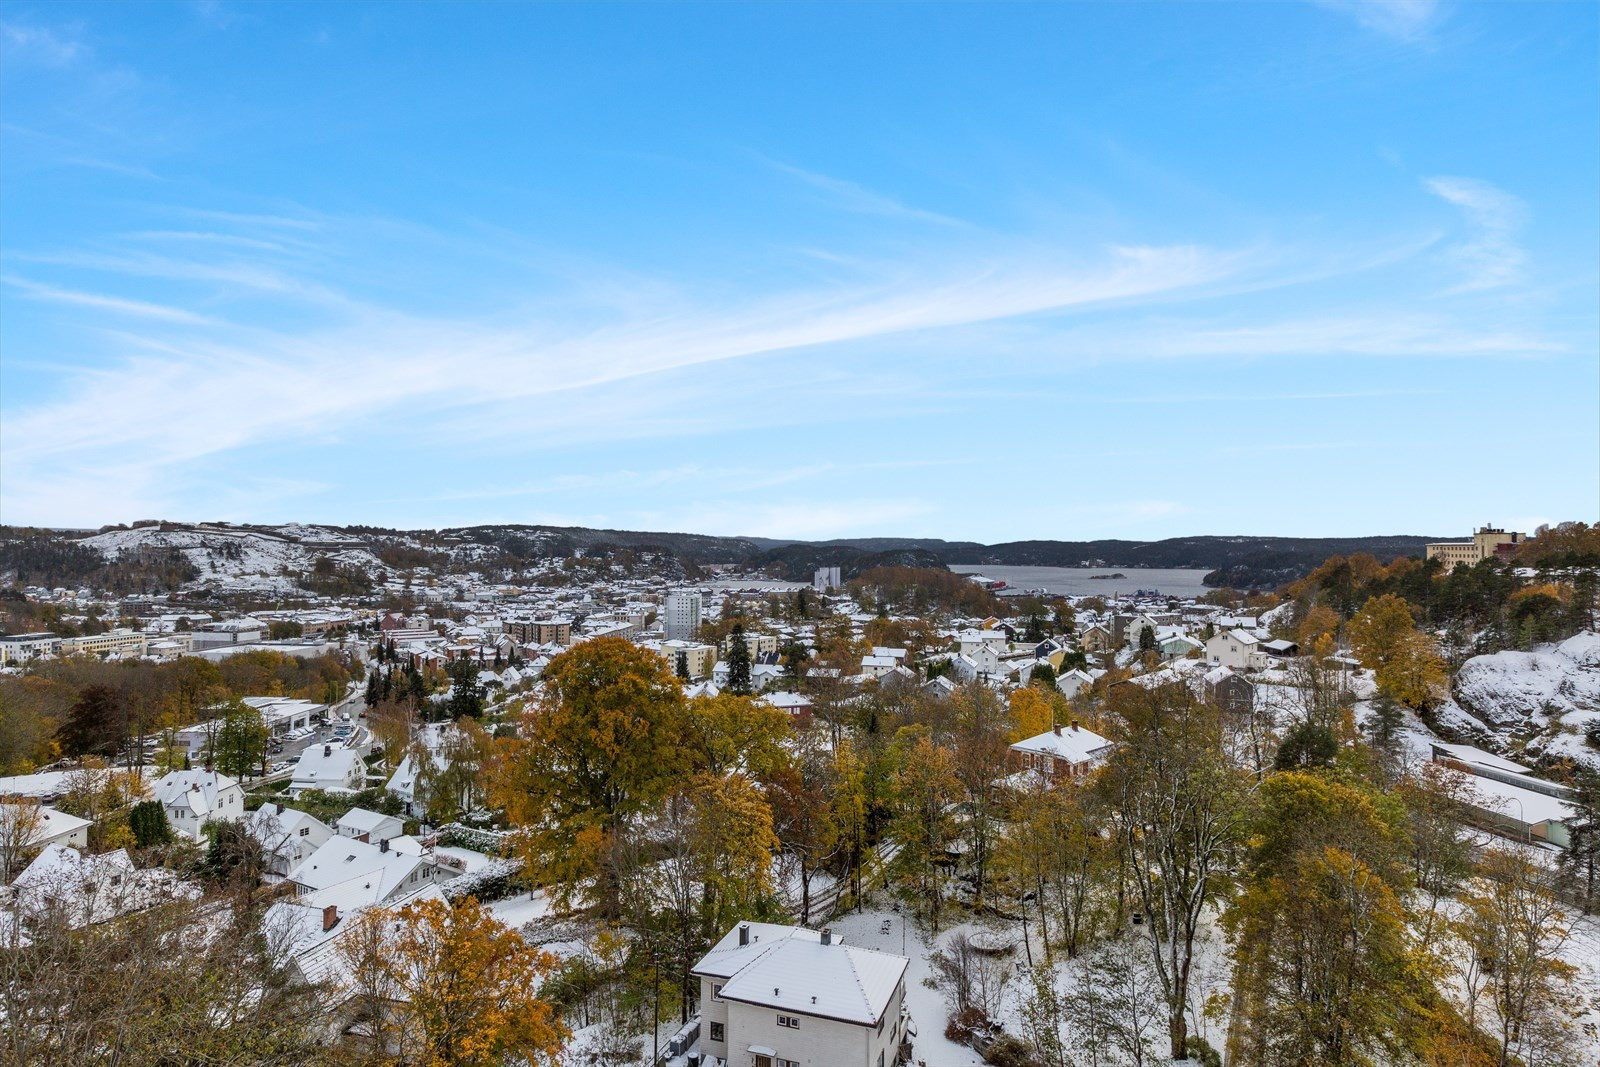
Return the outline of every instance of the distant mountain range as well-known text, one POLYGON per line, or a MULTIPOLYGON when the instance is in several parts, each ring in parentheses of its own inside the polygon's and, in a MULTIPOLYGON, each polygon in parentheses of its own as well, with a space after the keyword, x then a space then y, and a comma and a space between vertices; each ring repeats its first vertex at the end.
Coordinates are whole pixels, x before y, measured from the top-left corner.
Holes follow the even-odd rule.
POLYGON ((1207 585, 1270 588, 1303 576, 1331 555, 1366 552, 1385 562, 1402 555, 1421 555, 1430 537, 1401 535, 1331 538, 1202 536, 1143 541, 1116 539, 1086 541, 1032 540, 993 544, 935 539, 879 537, 808 541, 532 525, 491 525, 420 531, 353 526, 143 522, 99 531, 50 531, 0 527, 0 577, 57 585, 102 578, 96 568, 141 562, 142 572, 160 573, 161 583, 206 581, 208 576, 284 573, 308 569, 318 558, 329 557, 348 569, 368 571, 426 565, 438 571, 481 569, 499 562, 518 567, 577 556, 604 557, 621 552, 666 576, 694 574, 702 565, 730 564, 789 580, 808 580, 817 567, 838 566, 847 580, 873 567, 1028 566, 1207 569, 1207 585), (165 552, 180 570, 160 571, 165 552))

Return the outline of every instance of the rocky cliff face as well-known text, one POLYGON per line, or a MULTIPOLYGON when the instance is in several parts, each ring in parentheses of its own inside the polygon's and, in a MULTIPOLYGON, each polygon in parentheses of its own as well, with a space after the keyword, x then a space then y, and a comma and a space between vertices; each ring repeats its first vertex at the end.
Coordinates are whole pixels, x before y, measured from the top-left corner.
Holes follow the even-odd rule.
POLYGON ((1569 759, 1600 771, 1600 634, 1585 631, 1557 645, 1546 645, 1527 652, 1507 651, 1471 658, 1461 667, 1453 685, 1453 699, 1437 713, 1441 727, 1545 763, 1554 763, 1569 759))

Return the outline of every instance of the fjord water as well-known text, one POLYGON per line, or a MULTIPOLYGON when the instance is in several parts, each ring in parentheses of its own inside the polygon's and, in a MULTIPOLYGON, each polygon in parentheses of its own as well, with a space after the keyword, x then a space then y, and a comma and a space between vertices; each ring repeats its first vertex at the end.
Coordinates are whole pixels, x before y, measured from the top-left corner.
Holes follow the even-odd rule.
POLYGON ((1156 590, 1163 594, 1186 598, 1197 597, 1207 590, 1202 581, 1207 569, 1167 569, 1116 567, 1078 568, 1031 566, 987 566, 972 564, 950 564, 951 571, 966 574, 980 574, 991 579, 1005 581, 1010 589, 1025 590, 1040 589, 1053 594, 1110 596, 1130 594, 1136 590, 1156 590), (1122 573, 1124 578, 1095 578, 1094 575, 1111 575, 1122 573))

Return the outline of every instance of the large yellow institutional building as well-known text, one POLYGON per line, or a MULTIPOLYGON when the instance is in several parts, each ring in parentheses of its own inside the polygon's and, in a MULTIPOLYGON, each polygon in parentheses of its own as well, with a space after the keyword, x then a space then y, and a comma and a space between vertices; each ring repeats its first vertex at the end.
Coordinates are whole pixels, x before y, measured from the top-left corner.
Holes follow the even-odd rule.
POLYGON ((1439 559, 1448 571, 1461 562, 1472 565, 1482 560, 1496 556, 1503 545, 1513 546, 1522 543, 1525 539, 1524 534, 1487 526, 1475 531, 1472 541, 1431 543, 1426 546, 1426 559, 1439 559))

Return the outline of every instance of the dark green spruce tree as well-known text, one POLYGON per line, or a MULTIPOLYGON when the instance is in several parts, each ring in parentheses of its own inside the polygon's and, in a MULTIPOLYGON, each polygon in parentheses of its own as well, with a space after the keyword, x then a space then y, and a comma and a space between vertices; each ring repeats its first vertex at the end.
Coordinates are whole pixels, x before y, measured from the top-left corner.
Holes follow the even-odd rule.
POLYGON ((728 690, 735 695, 749 695, 751 691, 751 659, 742 623, 735 623, 729 636, 729 648, 727 653, 728 673, 728 690))

